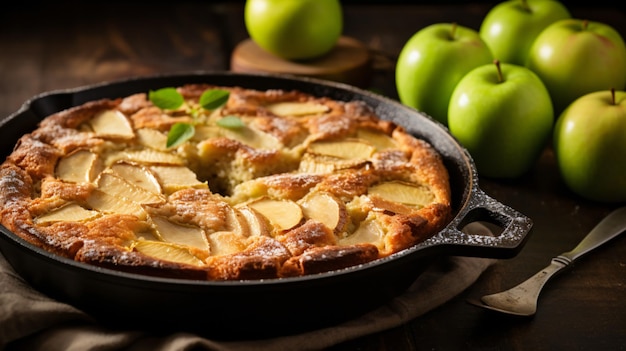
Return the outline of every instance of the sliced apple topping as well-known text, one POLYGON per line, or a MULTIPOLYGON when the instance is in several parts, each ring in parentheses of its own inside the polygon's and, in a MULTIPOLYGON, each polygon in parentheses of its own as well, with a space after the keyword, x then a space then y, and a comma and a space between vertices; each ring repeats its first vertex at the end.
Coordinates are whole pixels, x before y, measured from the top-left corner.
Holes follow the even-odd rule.
POLYGON ((268 185, 264 182, 258 178, 245 181, 236 185, 234 189, 229 197, 224 200, 228 201, 232 205, 241 204, 250 200, 253 199, 259 198, 268 194, 268 185))
POLYGON ((145 219, 147 215, 145 211, 141 205, 126 198, 123 198, 106 193, 99 190, 93 190, 87 200, 88 205, 93 209, 105 213, 126 214, 135 216, 141 220, 145 219))
POLYGON ((336 157, 336 158, 352 160, 361 160, 368 159, 372 156, 376 149, 373 145, 364 141, 356 139, 343 139, 345 140, 331 141, 318 141, 311 143, 308 147, 307 151, 311 153, 336 157))
POLYGON ((203 266, 203 261, 193 255, 187 247, 171 243, 156 241, 140 240, 135 242, 131 247, 133 249, 148 256, 163 260, 197 266, 203 266))
POLYGON ((149 170, 142 166, 128 163, 116 163, 111 167, 111 171, 116 175, 122 178, 133 185, 137 186, 153 194, 161 194, 161 186, 153 173, 149 170))
POLYGON ((364 243, 369 243, 377 246, 381 251, 384 247, 384 233, 382 228, 378 222, 372 217, 368 217, 367 219, 360 223, 360 224, 356 231, 348 236, 339 240, 339 245, 352 245, 364 243))
POLYGON ((247 221, 245 217, 241 213, 230 206, 225 206, 224 209, 226 211, 225 222, 226 226, 225 231, 231 232, 241 236, 245 237, 249 236, 249 229, 247 221))
POLYGON ((139 240, 147 240, 158 241, 162 241, 162 240, 157 233, 153 230, 143 230, 136 232, 135 237, 139 240))
POLYGON ((242 127, 233 129, 225 128, 214 125, 210 125, 208 126, 197 126, 194 140, 201 141, 218 137, 222 137, 238 141, 246 145, 256 149, 273 150, 282 148, 282 143, 277 138, 270 134, 264 132, 252 126, 244 125, 242 127))
POLYGON ((321 114, 328 112, 331 109, 327 106, 322 104, 311 102, 281 102, 277 103, 274 103, 267 106, 266 107, 269 111, 276 115, 281 116, 301 116, 321 114))
POLYGON ((365 159, 343 159, 332 156, 318 154, 304 153, 301 159, 298 170, 300 173, 321 174, 330 173, 338 170, 354 168, 358 168, 366 165, 369 161, 365 159))
POLYGON ((223 128, 223 136, 233 139, 256 149, 275 150, 282 148, 282 143, 277 138, 272 135, 259 130, 250 126, 246 126, 234 130, 223 128))
POLYGON ((287 200, 276 200, 268 198, 262 198, 248 204, 248 206, 257 211, 266 218, 279 230, 287 230, 292 228, 299 224, 303 217, 303 213, 301 207, 293 201, 287 200))
POLYGON ((121 151, 113 153, 107 158, 106 164, 111 165, 120 161, 127 161, 132 163, 153 164, 180 165, 184 165, 184 160, 180 157, 174 154, 150 149, 143 149, 141 150, 137 150, 121 151))
POLYGON ((195 132, 191 140, 198 142, 205 140, 214 138, 218 137, 222 137, 221 128, 215 125, 196 125, 195 128, 195 132))
POLYGON ((57 164, 55 172, 57 178, 65 181, 78 183, 89 182, 93 182, 97 176, 101 171, 103 167, 102 163, 98 155, 87 150, 78 150, 59 160, 57 164))
POLYGON ((129 199, 131 201, 140 204, 153 204, 165 202, 164 196, 148 191, 143 188, 132 183, 112 172, 102 172, 97 181, 98 190, 116 197, 129 199))
POLYGON ((357 129, 357 138, 360 139, 365 140, 372 144, 376 149, 378 151, 397 148, 397 145, 394 139, 383 133, 367 129, 357 129))
POLYGON ((154 172, 166 194, 170 194, 178 190, 185 188, 207 189, 208 187, 207 182, 200 182, 197 178, 196 174, 188 168, 184 166, 153 166, 149 168, 154 172))
POLYGON ((302 157, 299 165, 298 172, 302 173, 317 174, 321 174, 330 173, 336 170, 337 165, 337 161, 341 160, 335 157, 313 154, 305 153, 302 157))
POLYGON ((209 245, 204 230, 195 226, 190 226, 174 223, 163 217, 157 216, 151 218, 157 232, 163 241, 189 246, 204 250, 209 250, 209 245))
POLYGON ((245 206, 237 206, 236 211, 241 215, 244 220, 247 229, 246 231, 248 236, 269 236, 271 232, 271 228, 269 227, 267 219, 257 211, 244 205, 245 206))
POLYGON ((337 166, 337 162, 341 160, 334 157, 305 153, 302 157, 299 164, 298 172, 302 173, 317 174, 323 174, 330 173, 336 170, 337 166))
POLYGON ((368 197, 373 207, 373 210, 382 211, 386 211, 391 212, 397 214, 409 214, 417 208, 410 206, 397 202, 390 201, 376 195, 372 195, 368 197))
POLYGON ((160 151, 164 151, 168 148, 166 147, 167 141, 167 135, 157 130, 148 128, 143 128, 136 130, 137 137, 140 144, 147 147, 160 151))
POLYGON ((322 223, 335 232, 342 230, 346 226, 348 219, 348 215, 345 204, 340 200, 331 194, 324 192, 312 192, 299 201, 305 217, 313 219, 322 223))
POLYGON ((45 224, 64 221, 70 221, 74 222, 85 221, 95 218, 99 215, 99 211, 88 210, 75 203, 70 203, 45 214, 34 219, 35 224, 45 224))
POLYGON ((104 137, 112 137, 126 139, 130 139, 134 137, 133 129, 128 119, 122 112, 115 110, 106 110, 95 115, 90 122, 91 127, 96 135, 104 137))
POLYGON ((214 256, 226 255, 235 253, 243 251, 246 247, 246 241, 245 237, 235 233, 231 232, 216 232, 209 235, 209 239, 211 255, 214 256))
POLYGON ((435 200, 434 194, 430 191, 428 187, 399 181, 390 181, 375 185, 369 188, 368 193, 369 197, 377 196, 385 200, 419 208, 420 208, 431 203, 435 200))

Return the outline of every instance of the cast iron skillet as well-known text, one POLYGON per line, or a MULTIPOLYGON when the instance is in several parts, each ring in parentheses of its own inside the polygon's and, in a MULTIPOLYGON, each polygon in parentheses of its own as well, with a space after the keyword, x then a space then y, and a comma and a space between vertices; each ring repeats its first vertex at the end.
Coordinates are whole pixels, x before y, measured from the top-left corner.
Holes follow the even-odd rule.
POLYGON ((405 127, 411 133, 430 142, 441 154, 451 177, 454 217, 447 227, 431 238, 415 246, 386 258, 358 266, 311 276, 255 281, 208 282, 160 278, 120 272, 88 265, 60 257, 33 246, 1 226, 0 249, 15 270, 34 287, 54 298, 70 303, 88 312, 103 323, 121 327, 141 329, 186 330, 217 338, 254 338, 289 334, 335 324, 373 309, 405 290, 420 274, 428 262, 445 255, 454 255, 505 258, 514 257, 523 246, 532 227, 532 221, 524 215, 488 196, 479 188, 476 168, 467 151, 451 136, 446 128, 431 118, 388 98, 343 84, 319 80, 275 75, 248 75, 225 72, 193 72, 186 74, 143 77, 41 94, 27 101, 19 110, 0 123, 0 151, 4 155, 10 153, 18 138, 34 129, 39 121, 52 113, 96 99, 122 97, 135 93, 190 83, 203 83, 259 89, 292 89, 340 100, 361 100, 372 106, 378 115, 405 127), (458 230, 467 223, 476 220, 491 222, 500 227, 503 231, 495 237, 468 235, 458 230))

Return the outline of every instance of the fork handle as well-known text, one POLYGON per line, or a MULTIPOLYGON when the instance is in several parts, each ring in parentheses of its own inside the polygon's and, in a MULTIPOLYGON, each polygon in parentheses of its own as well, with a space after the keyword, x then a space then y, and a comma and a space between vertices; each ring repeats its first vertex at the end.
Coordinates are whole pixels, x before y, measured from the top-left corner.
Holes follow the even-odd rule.
POLYGON ((571 262, 577 259, 618 236, 626 230, 626 221, 623 219, 626 218, 626 206, 616 209, 608 215, 597 224, 581 241, 573 250, 564 253, 559 256, 571 262))
POLYGON ((552 258, 550 265, 549 265, 528 279, 511 290, 515 289, 518 290, 523 290, 529 293, 528 298, 531 298, 536 301, 543 287, 547 281, 570 265, 572 261, 560 255, 552 258))
POLYGON ((542 270, 530 278, 525 282, 518 286, 526 285, 529 289, 530 292, 532 288, 535 292, 533 298, 537 299, 541 290, 547 281, 558 273, 569 267, 572 261, 566 257, 560 255, 553 258, 552 259, 550 264, 542 270))
POLYGON ((623 217, 626 216, 626 206, 615 210, 598 223, 583 239, 573 250, 561 254, 553 258, 548 266, 517 286, 508 291, 522 291, 526 293, 524 299, 533 299, 536 301, 543 286, 549 279, 557 273, 568 267, 577 259, 619 235, 626 230, 626 222, 623 217))

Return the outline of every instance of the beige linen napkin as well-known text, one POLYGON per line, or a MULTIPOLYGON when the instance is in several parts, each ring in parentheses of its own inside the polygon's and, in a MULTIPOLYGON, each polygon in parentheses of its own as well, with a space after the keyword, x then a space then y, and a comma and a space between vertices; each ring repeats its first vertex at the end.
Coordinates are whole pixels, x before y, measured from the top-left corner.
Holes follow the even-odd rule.
MULTIPOLYGON (((154 351, 199 350, 235 351, 246 350, 319 350, 349 340, 402 325, 443 304, 456 296, 472 284, 495 260, 483 258, 445 257, 432 263, 403 294, 384 305, 356 319, 334 326, 301 334, 261 340, 231 341, 216 341, 188 333, 176 333, 169 335, 157 335, 135 330, 121 331, 107 329, 99 325, 83 312, 69 305, 53 300, 33 289, 16 274, 4 257, 0 254, 0 350, 62 351, 111 350, 150 350, 154 351)), ((463 230, 479 235, 490 235, 489 229, 478 223, 472 223, 463 230)))

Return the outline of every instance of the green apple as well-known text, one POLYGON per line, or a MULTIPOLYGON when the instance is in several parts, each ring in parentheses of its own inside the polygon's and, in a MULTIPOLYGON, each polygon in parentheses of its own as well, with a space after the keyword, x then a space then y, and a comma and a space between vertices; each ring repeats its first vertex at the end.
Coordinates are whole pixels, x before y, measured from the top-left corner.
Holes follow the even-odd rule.
POLYGON ((335 45, 340 36, 343 29, 342 9, 339 0, 247 0, 244 9, 244 19, 247 30, 251 38, 258 46, 272 54, 285 59, 294 60, 312 59, 321 56, 331 50, 335 45))
POLYGON ((626 91, 605 90, 584 95, 570 104, 558 118, 555 126, 553 139, 555 154, 560 172, 565 183, 573 192, 587 199, 604 202, 621 202, 626 201, 626 91))
POLYGON ((479 174, 491 178, 516 178, 528 172, 546 145, 551 134, 554 121, 553 107, 548 91, 537 75, 524 66, 502 63, 495 60, 495 64, 489 64, 478 67, 466 74, 456 87, 451 98, 448 115, 450 132, 467 149, 474 160, 479 174))
POLYGON ((480 35, 490 48, 493 54, 500 62, 524 65, 531 46, 536 37, 549 25, 559 20, 571 18, 571 14, 561 2, 550 0, 509 0, 500 3, 491 8, 484 18, 479 30, 480 35))
POLYGON ((559 115, 566 107, 579 97, 592 92, 611 89, 622 90, 626 89, 626 47, 623 39, 617 31, 607 24, 579 19, 568 19, 555 22, 541 32, 531 47, 526 65, 540 77, 550 92, 555 110, 555 115, 559 115))
POLYGON ((398 57, 396 68, 396 86, 399 98, 403 104, 421 111, 429 115, 443 124, 447 126, 447 119, 448 105, 453 89, 465 74, 474 68, 491 62, 493 57, 488 47, 480 37, 476 30, 451 23, 438 23, 423 28, 417 32, 405 43, 398 57))

